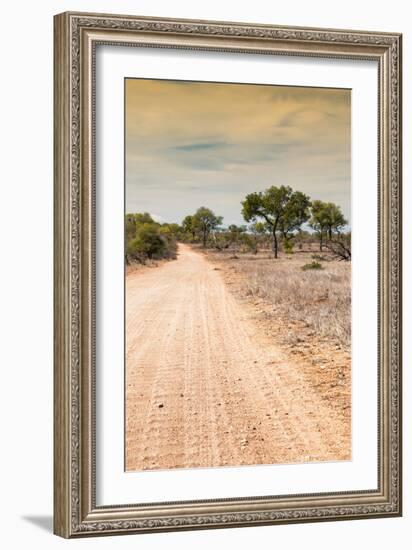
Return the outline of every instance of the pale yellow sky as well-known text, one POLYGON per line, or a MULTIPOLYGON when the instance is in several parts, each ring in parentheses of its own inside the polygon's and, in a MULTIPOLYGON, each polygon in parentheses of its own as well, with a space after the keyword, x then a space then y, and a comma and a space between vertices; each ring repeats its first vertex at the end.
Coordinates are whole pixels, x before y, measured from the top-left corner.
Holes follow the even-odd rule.
POLYGON ((350 90, 275 86, 127 79, 125 84, 126 96, 125 114, 126 134, 126 212, 150 212, 161 221, 178 222, 201 206, 206 206, 224 216, 224 224, 243 223, 240 202, 248 192, 262 190, 271 185, 288 185, 309 195, 314 199, 337 202, 342 208, 346 217, 350 219, 350 90))

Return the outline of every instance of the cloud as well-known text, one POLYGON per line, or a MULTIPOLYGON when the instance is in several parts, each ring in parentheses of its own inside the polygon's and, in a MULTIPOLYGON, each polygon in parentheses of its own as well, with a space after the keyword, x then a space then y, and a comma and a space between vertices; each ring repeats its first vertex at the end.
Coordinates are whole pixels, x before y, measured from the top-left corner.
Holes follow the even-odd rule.
POLYGON ((223 142, 202 142, 198 143, 193 143, 186 145, 182 145, 171 147, 172 150, 185 152, 202 151, 206 150, 207 151, 214 149, 219 148, 225 145, 223 142))
POLYGON ((154 211, 166 221, 178 221, 203 203, 216 210, 226 218, 236 223, 241 223, 240 202, 246 193, 273 185, 287 184, 316 198, 338 202, 342 207, 346 216, 350 218, 350 90, 233 84, 220 84, 129 79, 126 85, 126 199, 128 211, 154 211))

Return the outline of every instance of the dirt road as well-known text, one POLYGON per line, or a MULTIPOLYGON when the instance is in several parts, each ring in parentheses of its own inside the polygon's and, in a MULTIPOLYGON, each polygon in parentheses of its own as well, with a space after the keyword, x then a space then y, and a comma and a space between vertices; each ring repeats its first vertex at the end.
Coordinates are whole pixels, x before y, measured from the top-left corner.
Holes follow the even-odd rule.
POLYGON ((339 415, 314 391, 310 389, 296 359, 288 357, 255 322, 252 311, 234 297, 216 267, 203 256, 186 245, 179 245, 179 258, 155 268, 129 274, 126 279, 126 470, 133 470, 299 462, 350 459, 350 443, 339 415))

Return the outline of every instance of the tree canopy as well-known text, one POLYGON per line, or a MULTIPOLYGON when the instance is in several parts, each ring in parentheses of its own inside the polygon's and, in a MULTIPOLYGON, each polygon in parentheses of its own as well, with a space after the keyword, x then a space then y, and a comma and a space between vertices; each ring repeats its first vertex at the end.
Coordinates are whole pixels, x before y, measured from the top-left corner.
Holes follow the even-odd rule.
POLYGON ((309 197, 300 191, 293 191, 291 187, 287 186, 282 186, 278 187, 272 186, 262 192, 255 192, 247 195, 244 201, 242 201, 242 215, 247 222, 263 219, 270 227, 273 239, 273 247, 274 257, 278 258, 278 234, 282 235, 286 240, 290 238, 294 231, 299 230, 302 224, 306 222, 310 216, 309 208, 311 204, 309 197))
POLYGON ((206 247, 206 243, 209 236, 212 231, 218 228, 221 224, 223 219, 222 216, 217 216, 213 211, 208 208, 204 207, 200 207, 192 217, 193 219, 192 221, 196 230, 200 232, 202 239, 203 247, 206 247))
POLYGON ((318 234, 320 241, 320 252, 323 248, 323 239, 325 233, 329 240, 332 240, 333 232, 339 233, 348 223, 343 214, 339 206, 331 202, 324 202, 320 200, 315 200, 312 202, 311 215, 309 223, 310 227, 318 234))
POLYGON ((182 223, 182 228, 183 232, 188 234, 191 236, 192 240, 195 240, 196 234, 196 221, 193 215, 187 215, 184 219, 182 223))

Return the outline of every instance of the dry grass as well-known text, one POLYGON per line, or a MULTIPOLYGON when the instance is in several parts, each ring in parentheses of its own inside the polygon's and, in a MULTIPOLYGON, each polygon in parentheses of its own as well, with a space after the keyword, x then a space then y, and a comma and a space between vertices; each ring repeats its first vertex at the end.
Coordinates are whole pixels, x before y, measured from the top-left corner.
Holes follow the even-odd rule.
POLYGON ((277 260, 269 259, 267 255, 260 254, 256 256, 239 254, 237 258, 226 258, 242 279, 242 294, 256 299, 260 299, 272 306, 272 314, 289 321, 298 321, 313 329, 319 336, 330 337, 333 341, 346 347, 350 347, 351 327, 351 265, 347 262, 340 262, 335 260, 322 262, 322 269, 301 270, 303 266, 312 261, 312 253, 299 253, 289 257, 285 256, 277 260))

